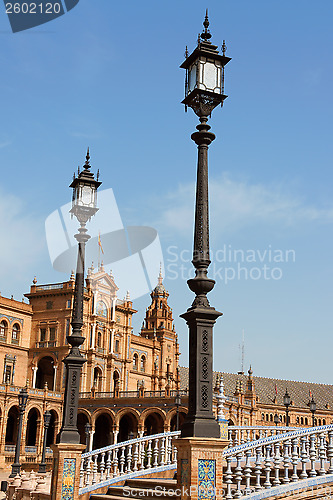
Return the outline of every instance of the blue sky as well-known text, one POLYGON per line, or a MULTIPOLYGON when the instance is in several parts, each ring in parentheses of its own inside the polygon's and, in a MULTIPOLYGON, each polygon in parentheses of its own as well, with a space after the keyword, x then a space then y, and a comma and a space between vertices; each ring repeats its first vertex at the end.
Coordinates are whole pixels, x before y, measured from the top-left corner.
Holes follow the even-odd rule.
MULTIPOLYGON (((224 314, 215 326, 215 370, 235 372, 240 369, 239 343, 245 330, 245 369, 251 362, 255 375, 331 383, 333 246, 332 102, 332 23, 333 6, 330 0, 279 2, 233 0, 198 2, 113 2, 109 0, 83 0, 67 14, 40 27, 12 35, 3 5, 0 11, 1 116, 0 125, 1 182, 0 187, 1 260, 0 293, 20 300, 36 274, 39 283, 57 282, 67 278, 52 269, 46 245, 44 223, 47 216, 72 198, 68 188, 74 169, 83 164, 86 148, 90 145, 93 170, 100 169, 103 188, 113 188, 124 225, 148 225, 158 230, 164 252, 166 279, 182 354, 181 363, 187 364, 187 327, 179 316, 194 300, 184 278, 192 268, 186 260, 192 244, 196 148, 190 137, 198 121, 193 112, 183 113, 184 73, 179 69, 186 45, 193 49, 202 26, 205 8, 209 8, 213 42, 220 45, 225 38, 231 60, 226 69, 226 103, 214 111, 210 124, 217 137, 210 149, 211 240, 213 261, 210 274, 217 282, 209 302, 224 314), (236 260, 222 263, 223 249, 239 250, 236 260), (235 270, 235 278, 226 283, 225 267, 235 270), (242 270, 238 279, 238 265, 252 272, 252 280, 242 270), (252 262, 240 263, 241 255, 252 256, 252 262), (263 277, 262 265, 269 266, 268 279, 263 277), (288 249, 294 257, 285 263, 288 249)), ((146 294, 133 305, 140 311, 134 324, 137 332, 150 299, 146 294)))

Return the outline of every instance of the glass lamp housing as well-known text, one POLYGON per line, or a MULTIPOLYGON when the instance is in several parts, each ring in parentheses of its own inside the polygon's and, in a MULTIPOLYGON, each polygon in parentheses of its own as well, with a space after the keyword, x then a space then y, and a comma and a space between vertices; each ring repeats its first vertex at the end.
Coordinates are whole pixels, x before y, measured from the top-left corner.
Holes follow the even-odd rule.
POLYGON ((79 180, 76 186, 73 190, 73 195, 72 208, 90 208, 95 209, 97 206, 97 189, 95 185, 89 183, 89 184, 84 181, 79 180))
POLYGON ((310 402, 310 410, 313 414, 316 410, 316 404, 313 398, 312 399, 310 402))
POLYGON ((286 392, 283 398, 284 402, 284 406, 288 407, 289 405, 290 407, 291 400, 290 396, 287 391, 286 392))
POLYGON ((51 414, 47 409, 44 414, 44 424, 45 426, 49 426, 51 419, 51 414))
POLYGON ((95 180, 94 175, 90 170, 89 159, 89 153, 87 153, 86 162, 84 169, 76 178, 75 176, 70 186, 73 190, 72 205, 71 214, 76 216, 79 222, 84 224, 98 211, 97 204, 97 189, 102 184, 98 180, 95 180))
POLYGON ((20 390, 18 398, 19 400, 19 408, 22 410, 24 410, 26 406, 28 398, 28 394, 25 388, 24 388, 20 390))
POLYGON ((211 59, 204 56, 200 56, 190 67, 188 73, 188 92, 191 93, 194 89, 198 89, 219 94, 223 93, 222 92, 222 65, 220 61, 214 61, 214 59, 211 59))

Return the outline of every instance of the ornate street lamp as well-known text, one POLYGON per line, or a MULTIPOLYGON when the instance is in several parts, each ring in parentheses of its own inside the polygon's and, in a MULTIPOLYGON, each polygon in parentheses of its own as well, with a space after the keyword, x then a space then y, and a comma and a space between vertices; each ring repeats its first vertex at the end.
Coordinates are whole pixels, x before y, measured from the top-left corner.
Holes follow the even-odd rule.
POLYGON ((309 403, 310 410, 312 414, 312 425, 314 428, 315 424, 315 419, 316 405, 315 401, 312 395, 312 398, 310 402, 309 403))
POLYGON ((177 394, 175 398, 176 414, 176 429, 178 432, 179 428, 179 408, 181 405, 181 397, 178 391, 177 394))
POLYGON ((75 177, 70 186, 73 190, 73 194, 71 214, 75 216, 80 224, 80 227, 75 237, 78 242, 78 251, 74 297, 74 301, 71 325, 72 325, 72 334, 67 336, 67 340, 71 347, 69 354, 63 359, 66 369, 66 381, 64 399, 63 417, 62 426, 57 437, 57 443, 80 443, 80 436, 77 427, 77 416, 80 382, 80 377, 81 369, 86 360, 80 351, 80 347, 84 342, 85 338, 81 334, 83 323, 84 270, 85 256, 85 245, 90 237, 87 233, 86 224, 94 214, 98 211, 97 204, 97 189, 102 184, 98 180, 99 173, 96 180, 93 173, 90 170, 90 163, 89 148, 88 148, 84 170, 75 177))
POLYGON ((19 420, 17 437, 15 451, 15 457, 14 462, 12 465, 12 471, 9 477, 14 477, 18 474, 20 474, 21 465, 19 461, 20 455, 21 438, 22 432, 23 416, 25 411, 28 398, 27 388, 25 387, 20 390, 18 398, 19 400, 19 420))
POLYGON ((90 434, 91 426, 88 422, 85 424, 85 428, 86 444, 86 448, 85 452, 89 452, 90 450, 89 451, 90 434))
POLYGON ((47 410, 46 410, 43 417, 44 417, 44 435, 43 442, 42 457, 38 472, 41 473, 46 473, 46 463, 45 459, 46 451, 46 446, 48 429, 50 424, 51 418, 51 413, 47 410))
POLYGON ((197 47, 190 55, 186 52, 186 59, 180 67, 186 69, 185 86, 185 99, 182 101, 186 108, 191 107, 200 120, 197 130, 191 137, 198 147, 197 182, 193 258, 192 262, 195 268, 195 277, 187 282, 189 287, 196 295, 191 307, 181 317, 185 319, 189 328, 189 410, 181 431, 181 437, 220 437, 220 429, 213 413, 213 373, 212 369, 213 357, 213 326, 217 318, 222 314, 210 306, 206 294, 213 289, 215 281, 207 277, 207 271, 210 263, 209 246, 208 171, 208 148, 211 142, 215 139, 215 135, 209 131, 208 118, 215 107, 222 103, 227 96, 224 93, 224 67, 231 59, 225 56, 226 47, 224 41, 221 55, 217 47, 210 42, 210 37, 208 16, 206 11, 203 33, 199 37, 197 47))
POLYGON ((274 422, 276 426, 279 424, 279 417, 277 413, 275 413, 274 418, 274 422))
POLYGON ((284 396, 283 397, 284 406, 286 407, 286 426, 289 426, 289 407, 291 403, 291 399, 289 394, 288 393, 287 389, 286 388, 286 392, 284 396))

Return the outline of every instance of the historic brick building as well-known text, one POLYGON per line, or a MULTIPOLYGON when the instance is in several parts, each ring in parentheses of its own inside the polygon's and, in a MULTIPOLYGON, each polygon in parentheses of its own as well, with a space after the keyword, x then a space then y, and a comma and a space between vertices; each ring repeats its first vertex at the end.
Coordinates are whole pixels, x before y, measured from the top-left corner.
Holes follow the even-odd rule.
MULTIPOLYGON (((187 410, 188 368, 179 367, 179 345, 173 323, 172 310, 168 303, 169 293, 165 290, 160 272, 157 285, 151 293, 151 298, 140 332, 135 335, 132 325, 132 317, 136 312, 128 294, 123 300, 118 299, 116 283, 112 275, 106 273, 102 266, 97 270, 89 268, 84 296, 84 321, 83 334, 85 338, 82 350, 87 360, 82 371, 78 424, 82 442, 86 441, 85 424, 90 423, 90 446, 96 448, 134 436, 172 430, 176 429, 176 414, 175 397, 179 392, 183 401, 178 409, 181 424, 187 410)), ((0 416, 0 467, 13 462, 17 431, 18 391, 27 384, 29 397, 24 417, 21 454, 23 462, 32 464, 40 461, 43 432, 43 414, 47 408, 52 416, 47 438, 47 458, 51 461, 50 446, 61 426, 62 404, 65 376, 62 360, 69 350, 66 337, 69 333, 74 291, 74 274, 64 283, 39 285, 35 279, 27 296, 29 304, 0 296, 0 416)), ((290 408, 290 426, 312 426, 312 417, 308 404, 311 394, 316 399, 315 425, 323 425, 333 422, 333 386, 329 385, 254 377, 251 368, 247 374, 222 374, 225 388, 225 415, 231 425, 274 425, 274 417, 277 413, 281 425, 285 423, 284 393, 287 388, 292 400, 290 408)), ((215 390, 217 393, 220 374, 215 374, 215 390)))

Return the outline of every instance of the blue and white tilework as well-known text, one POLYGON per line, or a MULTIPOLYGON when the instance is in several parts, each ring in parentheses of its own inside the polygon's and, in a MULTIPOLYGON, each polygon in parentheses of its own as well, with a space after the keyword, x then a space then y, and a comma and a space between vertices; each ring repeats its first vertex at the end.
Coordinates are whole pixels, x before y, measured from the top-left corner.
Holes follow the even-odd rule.
POLYGON ((63 479, 62 486, 61 500, 74 500, 74 490, 75 472, 76 458, 72 458, 70 459, 64 459, 63 479))
POLYGON ((198 500, 211 500, 215 499, 216 470, 216 465, 215 460, 211 459, 198 459, 198 500))

